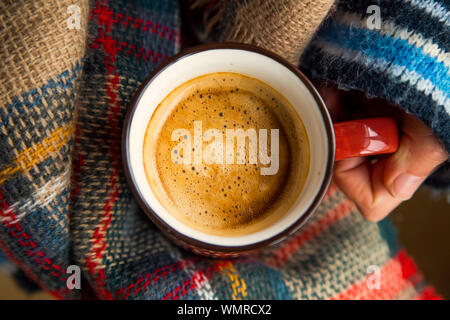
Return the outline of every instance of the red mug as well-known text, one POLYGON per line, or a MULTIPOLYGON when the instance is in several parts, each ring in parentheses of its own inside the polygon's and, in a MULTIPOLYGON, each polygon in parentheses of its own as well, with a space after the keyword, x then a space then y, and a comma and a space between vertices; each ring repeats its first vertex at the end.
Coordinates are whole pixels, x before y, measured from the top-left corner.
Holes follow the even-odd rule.
POLYGON ((369 118, 337 123, 333 124, 336 144, 335 160, 341 160, 347 158, 392 153, 396 151, 398 147, 398 129, 396 124, 392 118, 369 118))
POLYGON ((232 43, 214 43, 191 48, 173 57, 155 71, 145 80, 136 94, 125 120, 122 141, 122 155, 126 176, 132 191, 143 210, 156 225, 171 239, 178 244, 194 252, 209 256, 220 257, 229 257, 251 252, 281 241, 302 227, 319 205, 330 184, 335 160, 353 157, 374 155, 395 152, 398 145, 398 128, 391 118, 377 118, 357 120, 333 124, 324 102, 310 81, 294 66, 274 53, 254 46, 232 43), (146 178, 142 155, 144 135, 149 121, 160 102, 173 90, 182 84, 199 76, 215 72, 237 72, 261 80, 282 94, 293 106, 305 125, 310 144, 310 168, 306 182, 295 203, 281 218, 263 230, 241 236, 217 236, 204 233, 184 225, 169 213, 156 197, 146 178))

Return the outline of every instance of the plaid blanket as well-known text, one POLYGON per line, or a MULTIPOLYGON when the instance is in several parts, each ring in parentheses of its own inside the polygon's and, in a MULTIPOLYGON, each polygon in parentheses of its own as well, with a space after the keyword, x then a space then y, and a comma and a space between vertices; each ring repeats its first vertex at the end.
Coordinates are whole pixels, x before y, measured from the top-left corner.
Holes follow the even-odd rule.
MULTIPOLYGON (((302 230, 283 243, 254 255, 231 260, 208 259, 187 252, 170 243, 141 212, 127 187, 120 157, 120 137, 124 114, 139 84, 160 63, 180 50, 180 11, 176 0, 144 1, 28 1, 1 1, 0 8, 1 39, 3 46, 0 50, 0 190, 0 246, 4 254, 45 290, 62 299, 80 299, 92 288, 97 298, 105 299, 426 299, 438 297, 426 283, 412 260, 396 241, 395 231, 388 219, 375 224, 364 220, 353 203, 336 186, 331 186, 318 211, 302 230), (69 276, 67 269, 71 264, 81 267, 83 280, 81 290, 70 290, 66 283, 69 276), (370 286, 373 267, 380 271, 380 289, 370 286)), ((309 41, 332 5, 332 1, 322 1, 321 18, 310 19, 304 41, 309 41)), ((314 1, 303 1, 302 15, 308 15, 308 8, 314 8, 314 1)), ((300 45, 290 58, 298 58, 305 45, 300 45)))

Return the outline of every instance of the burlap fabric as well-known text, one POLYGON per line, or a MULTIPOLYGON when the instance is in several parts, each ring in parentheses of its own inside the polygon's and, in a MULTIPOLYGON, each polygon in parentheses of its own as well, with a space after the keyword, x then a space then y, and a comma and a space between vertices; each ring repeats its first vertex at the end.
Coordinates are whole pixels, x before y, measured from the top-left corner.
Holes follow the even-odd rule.
MULTIPOLYGON (((220 1, 216 4, 216 8, 210 5, 206 12, 216 9, 217 14, 211 13, 207 19, 203 28, 199 33, 203 39, 213 40, 242 42, 260 46, 279 54, 292 63, 297 65, 301 54, 332 7, 334 0, 308 0, 304 1, 288 0, 278 1, 256 0, 247 1, 232 0, 228 1, 220 1)), ((194 8, 202 4, 202 0, 193 3, 194 8)))
MULTIPOLYGON (((425 285, 413 262, 396 242, 393 230, 388 220, 378 224, 366 222, 349 199, 335 187, 331 187, 318 211, 303 229, 289 240, 257 255, 233 260, 212 260, 193 255, 171 244, 140 211, 129 191, 123 173, 120 155, 120 140, 123 117, 138 86, 155 67, 180 49, 180 24, 178 2, 174 1, 94 1, 77 3, 81 9, 81 30, 66 29, 67 9, 73 2, 36 1, 31 5, 21 1, 2 3, 0 21, 3 42, 8 45, 1 47, 0 142, 2 150, 0 161, 0 242, 3 251, 43 288, 61 298, 80 298, 91 287, 100 299, 254 299, 403 298, 435 298, 431 288, 425 285), (66 285, 67 267, 72 264, 80 266, 86 281, 81 290, 69 290, 66 285), (368 269, 373 264, 381 269, 381 290, 375 290, 367 285, 368 269)), ((306 1, 296 10, 288 10, 292 1, 267 1, 260 7, 271 11, 266 20, 280 12, 282 17, 295 13, 287 21, 304 21, 291 27, 293 49, 279 37, 260 36, 258 31, 265 31, 262 20, 255 24, 259 29, 252 30, 252 25, 244 21, 235 32, 229 28, 230 40, 244 40, 243 35, 253 33, 252 42, 274 49, 292 61, 296 58, 330 7, 330 1, 320 1, 322 10, 317 12, 316 2, 306 1), (283 41, 285 49, 280 51, 276 41, 283 41)), ((248 1, 242 1, 243 9, 259 10, 248 1)))

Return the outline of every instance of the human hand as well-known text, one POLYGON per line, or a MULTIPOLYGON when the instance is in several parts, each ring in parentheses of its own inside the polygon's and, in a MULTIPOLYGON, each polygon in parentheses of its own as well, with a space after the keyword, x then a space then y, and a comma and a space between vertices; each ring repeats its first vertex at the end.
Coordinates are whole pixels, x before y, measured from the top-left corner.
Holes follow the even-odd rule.
POLYGON ((448 155, 443 146, 438 139, 424 123, 416 117, 411 115, 381 99, 369 99, 359 92, 348 92, 320 83, 318 89, 324 100, 334 121, 338 122, 358 118, 364 118, 378 116, 388 116, 394 118, 400 127, 400 138, 398 150, 393 154, 374 157, 360 157, 336 161, 333 178, 335 183, 348 197, 354 201, 366 219, 373 221, 379 221, 385 217, 404 200, 410 199, 415 192, 427 177, 441 164, 448 159, 448 155))

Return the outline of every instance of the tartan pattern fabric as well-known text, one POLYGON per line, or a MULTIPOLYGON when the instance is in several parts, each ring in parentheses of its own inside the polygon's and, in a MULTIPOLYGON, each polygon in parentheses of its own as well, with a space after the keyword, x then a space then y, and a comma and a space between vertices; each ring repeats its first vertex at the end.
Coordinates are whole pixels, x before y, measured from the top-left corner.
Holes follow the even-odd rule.
POLYGON ((69 203, 71 160, 76 94, 82 68, 81 60, 85 52, 86 20, 81 30, 68 30, 66 22, 68 5, 77 4, 81 14, 87 14, 88 4, 80 1, 50 1, 41 3, 24 1, 2 1, 0 5, 0 18, 2 47, 0 51, 1 66, 0 71, 0 196, 1 250, 33 280, 58 297, 77 297, 77 292, 68 292, 65 282, 66 276, 65 270, 70 263, 69 203))
MULTIPOLYGON (((58 74, 45 77, 35 72, 23 87, 8 89, 7 97, 0 107, 0 142, 3 151, 0 160, 0 245, 3 252, 45 290, 62 299, 81 298, 84 291, 66 289, 67 265, 80 265, 84 277, 100 299, 425 299, 438 298, 431 287, 427 286, 412 260, 395 240, 395 231, 388 220, 376 224, 365 221, 353 203, 334 186, 330 188, 318 211, 299 232, 286 241, 259 253, 237 259, 221 260, 201 257, 185 251, 170 243, 140 210, 127 187, 120 157, 120 138, 124 114, 138 86, 155 67, 180 49, 180 28, 177 0, 163 1, 90 1, 89 13, 85 12, 86 3, 79 2, 86 22, 86 53, 69 56, 58 74), (379 266, 381 276, 380 290, 369 289, 367 268, 372 265, 379 266)), ((55 41, 46 44, 58 47, 62 44, 55 41)), ((1 16, 0 23, 6 26, 5 17, 1 16)), ((23 76, 18 72, 13 80, 23 76)))

